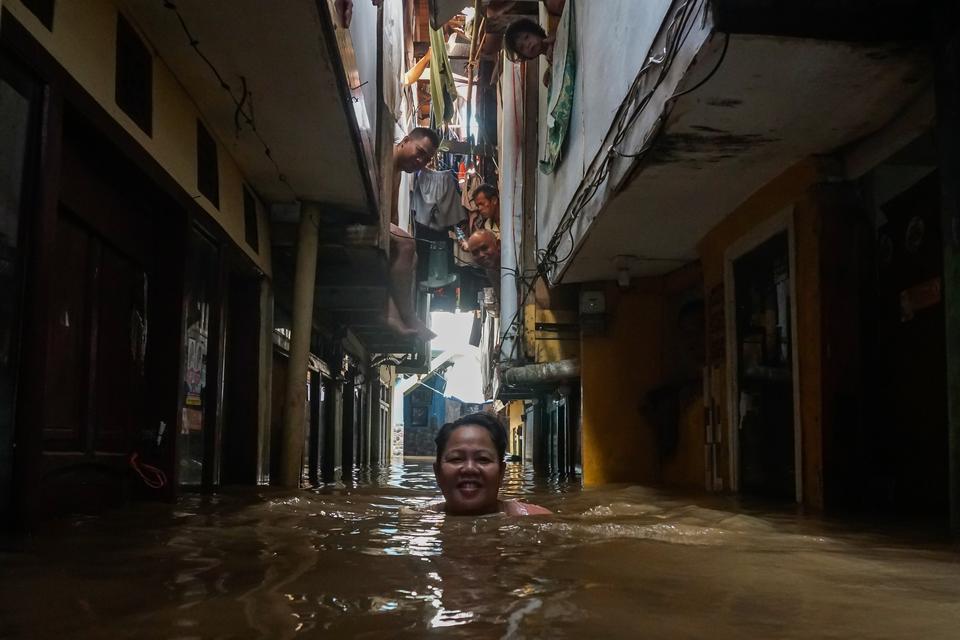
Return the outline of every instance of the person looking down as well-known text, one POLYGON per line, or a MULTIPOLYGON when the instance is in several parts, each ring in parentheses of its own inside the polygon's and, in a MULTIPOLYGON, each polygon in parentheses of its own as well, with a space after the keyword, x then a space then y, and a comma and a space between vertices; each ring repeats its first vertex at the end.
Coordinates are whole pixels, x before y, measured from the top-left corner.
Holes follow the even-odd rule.
POLYGON ((484 515, 496 513, 517 516, 552 514, 550 510, 537 505, 511 500, 503 501, 498 498, 506 467, 505 456, 508 437, 503 426, 495 416, 485 413, 474 413, 442 426, 435 439, 437 449, 436 460, 433 466, 437 483, 446 501, 431 506, 432 510, 452 515, 484 515))
POLYGON ((475 222, 475 226, 474 231, 481 229, 488 229, 497 233, 499 232, 500 219, 500 205, 499 192, 496 188, 489 184, 484 183, 480 185, 474 190, 473 201, 477 208, 478 218, 475 222))
POLYGON ((472 234, 467 241, 467 247, 477 264, 488 271, 495 271, 499 270, 501 262, 500 245, 498 237, 494 232, 487 229, 480 229, 472 234))
POLYGON ((390 234, 390 265, 389 269, 390 293, 387 300, 386 324, 400 336, 414 336, 423 340, 429 340, 436 336, 417 316, 415 305, 417 250, 415 238, 397 224, 399 220, 398 202, 401 172, 414 173, 424 168, 435 155, 440 143, 440 137, 429 128, 416 127, 402 139, 394 148, 392 204, 390 234))
POLYGON ((512 22, 504 33, 504 47, 509 58, 515 62, 519 62, 533 60, 542 54, 551 65, 555 40, 555 35, 547 35, 546 31, 536 22, 527 18, 521 18, 512 22))

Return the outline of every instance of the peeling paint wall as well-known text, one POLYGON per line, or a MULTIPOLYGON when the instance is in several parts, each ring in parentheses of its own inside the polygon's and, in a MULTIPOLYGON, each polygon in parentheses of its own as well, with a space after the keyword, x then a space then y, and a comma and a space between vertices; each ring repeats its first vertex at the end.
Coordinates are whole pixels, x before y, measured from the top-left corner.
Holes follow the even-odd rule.
MULTIPOLYGON (((115 44, 118 7, 107 0, 86 0, 82 2, 58 2, 55 9, 53 31, 47 30, 19 0, 6 0, 4 6, 30 33, 84 88, 109 115, 158 162, 188 194, 198 194, 196 159, 196 120, 202 116, 169 68, 156 56, 153 60, 153 134, 149 137, 117 106, 115 100, 115 44)), ((244 234, 243 191, 244 176, 224 145, 217 143, 220 180, 220 208, 216 207, 200 194, 194 200, 205 209, 264 273, 271 274, 269 222, 259 203, 257 220, 260 252, 256 253, 247 245, 244 234)))

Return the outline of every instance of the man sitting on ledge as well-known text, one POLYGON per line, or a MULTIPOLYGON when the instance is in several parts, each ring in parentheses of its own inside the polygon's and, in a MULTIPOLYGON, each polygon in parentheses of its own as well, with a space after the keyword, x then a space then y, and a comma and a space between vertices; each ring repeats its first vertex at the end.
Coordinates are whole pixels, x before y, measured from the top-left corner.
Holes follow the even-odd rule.
POLYGON ((390 239, 390 289, 386 314, 386 323, 400 335, 428 340, 436 336, 417 316, 415 305, 417 252, 416 241, 409 233, 398 226, 399 216, 397 199, 399 195, 401 172, 414 173, 424 168, 436 154, 440 143, 439 135, 429 128, 417 127, 403 138, 394 150, 391 228, 390 239))

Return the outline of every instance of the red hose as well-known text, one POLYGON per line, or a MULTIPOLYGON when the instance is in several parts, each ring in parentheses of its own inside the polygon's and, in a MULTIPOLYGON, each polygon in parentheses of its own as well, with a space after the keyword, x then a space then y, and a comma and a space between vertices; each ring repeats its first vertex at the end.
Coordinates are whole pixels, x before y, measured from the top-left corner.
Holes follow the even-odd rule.
POLYGON ((154 466, 139 462, 139 452, 133 452, 128 460, 131 467, 140 477, 149 488, 156 489, 160 489, 167 485, 168 480, 166 474, 160 469, 154 466))

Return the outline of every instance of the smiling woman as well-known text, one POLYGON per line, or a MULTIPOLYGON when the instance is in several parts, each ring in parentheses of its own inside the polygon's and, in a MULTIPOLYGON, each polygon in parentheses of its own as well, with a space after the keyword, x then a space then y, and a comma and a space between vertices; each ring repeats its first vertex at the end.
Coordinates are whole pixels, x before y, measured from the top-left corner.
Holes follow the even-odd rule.
POLYGON ((499 492, 505 470, 506 431, 497 418, 487 413, 473 413, 444 425, 436 436, 437 456, 434 466, 434 472, 445 502, 434 505, 432 509, 452 515, 485 515, 499 512, 515 516, 551 514, 546 508, 517 501, 499 501, 499 492))

